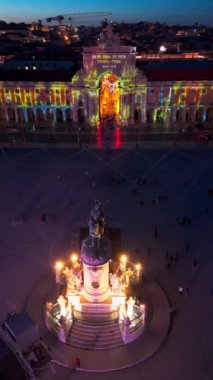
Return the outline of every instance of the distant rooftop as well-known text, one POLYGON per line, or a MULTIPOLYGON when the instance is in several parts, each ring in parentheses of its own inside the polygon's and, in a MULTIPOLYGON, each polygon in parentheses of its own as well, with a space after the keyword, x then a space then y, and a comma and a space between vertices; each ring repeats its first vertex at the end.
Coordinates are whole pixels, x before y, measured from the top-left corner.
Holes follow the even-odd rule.
POLYGON ((147 77, 148 81, 170 81, 193 80, 213 80, 213 61, 203 60, 176 60, 172 61, 142 62, 137 62, 137 67, 144 72, 147 77))
MULTIPOLYGON (((191 81, 202 80, 213 80, 213 61, 207 60, 178 60, 176 61, 145 61, 137 62, 136 65, 140 71, 141 69, 147 77, 148 81, 180 81, 187 80, 191 81)), ((80 67, 80 64, 75 64, 69 69, 29 70, 8 70, 4 67, 0 68, 0 81, 9 81, 44 82, 69 82, 80 67)))
POLYGON ((68 70, 4 70, 1 67, 0 72, 0 81, 12 81, 17 82, 21 81, 32 82, 39 82, 37 81, 46 82, 69 82, 75 74, 78 69, 78 67, 74 66, 74 67, 68 70))

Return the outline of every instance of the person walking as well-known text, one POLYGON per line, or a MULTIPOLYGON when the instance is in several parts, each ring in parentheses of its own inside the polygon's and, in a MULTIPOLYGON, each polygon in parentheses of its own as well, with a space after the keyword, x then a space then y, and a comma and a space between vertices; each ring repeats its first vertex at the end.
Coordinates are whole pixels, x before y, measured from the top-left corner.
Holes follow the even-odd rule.
POLYGON ((183 292, 184 290, 182 286, 181 286, 177 289, 179 290, 179 294, 182 295, 183 295, 183 292))

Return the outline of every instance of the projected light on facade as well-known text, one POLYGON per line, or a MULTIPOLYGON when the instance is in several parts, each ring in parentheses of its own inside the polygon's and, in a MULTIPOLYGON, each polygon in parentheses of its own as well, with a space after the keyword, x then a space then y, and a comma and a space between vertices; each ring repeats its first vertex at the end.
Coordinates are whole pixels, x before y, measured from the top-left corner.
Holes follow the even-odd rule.
POLYGON ((101 120, 108 119, 113 119, 117 121, 118 121, 119 117, 120 105, 119 97, 120 97, 119 91, 118 78, 112 73, 107 73, 101 78, 100 83, 100 116, 101 120))

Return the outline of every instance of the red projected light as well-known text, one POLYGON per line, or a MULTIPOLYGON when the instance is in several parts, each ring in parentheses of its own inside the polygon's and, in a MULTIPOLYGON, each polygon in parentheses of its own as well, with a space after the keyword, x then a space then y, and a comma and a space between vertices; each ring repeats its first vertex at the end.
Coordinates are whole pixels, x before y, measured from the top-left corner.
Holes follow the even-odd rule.
POLYGON ((119 128, 116 128, 115 133, 115 149, 120 149, 121 147, 121 133, 119 128))
POLYGON ((102 137, 101 124, 99 123, 97 127, 97 146, 98 148, 102 148, 102 137))

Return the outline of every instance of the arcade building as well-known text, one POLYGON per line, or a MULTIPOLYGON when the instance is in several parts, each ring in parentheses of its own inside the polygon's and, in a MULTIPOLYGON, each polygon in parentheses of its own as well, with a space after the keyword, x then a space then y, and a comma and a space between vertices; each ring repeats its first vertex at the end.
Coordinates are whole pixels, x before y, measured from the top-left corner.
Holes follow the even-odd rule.
POLYGON ((208 60, 196 61, 185 60, 169 62, 137 62, 135 47, 121 45, 118 34, 117 36, 109 25, 107 29, 102 32, 96 46, 83 48, 83 66, 79 69, 73 65, 71 69, 57 70, 41 70, 39 66, 27 64, 24 69, 16 70, 8 70, 3 66, 0 71, 0 125, 4 126, 16 124, 51 125, 54 129, 54 125, 65 123, 70 126, 80 123, 94 127, 107 123, 119 126, 131 127, 135 125, 160 123, 213 122, 213 62, 208 60))

